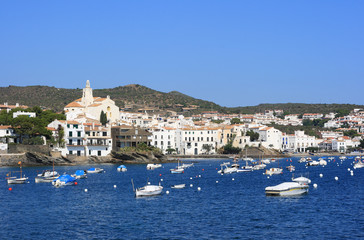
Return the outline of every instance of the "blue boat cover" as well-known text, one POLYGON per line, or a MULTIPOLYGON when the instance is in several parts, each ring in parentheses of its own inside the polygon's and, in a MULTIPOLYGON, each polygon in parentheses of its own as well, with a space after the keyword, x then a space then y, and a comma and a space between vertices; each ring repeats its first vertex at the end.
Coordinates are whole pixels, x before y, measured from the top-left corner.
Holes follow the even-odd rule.
POLYGON ((70 176, 71 175, 66 174, 65 175, 61 175, 60 177, 53 181, 61 180, 59 181, 67 183, 69 182, 72 182, 76 180, 75 178, 70 176))
POLYGON ((126 168, 125 165, 121 165, 117 168, 126 168))
POLYGON ((75 175, 80 176, 84 175, 85 171, 84 173, 84 170, 77 170, 75 173, 75 175))
POLYGON ((95 171, 97 169, 95 168, 92 168, 88 169, 88 171, 95 171))

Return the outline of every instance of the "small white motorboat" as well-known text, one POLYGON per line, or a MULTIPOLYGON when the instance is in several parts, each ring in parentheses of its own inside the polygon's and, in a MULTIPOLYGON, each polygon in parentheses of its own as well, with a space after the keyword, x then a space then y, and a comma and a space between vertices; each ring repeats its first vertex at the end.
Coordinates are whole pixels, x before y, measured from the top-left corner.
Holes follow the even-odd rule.
POLYGON ((354 159, 358 162, 355 163, 353 167, 355 168, 353 169, 362 168, 364 167, 364 164, 363 159, 362 161, 360 157, 358 157, 354 159))
POLYGON ((297 182, 284 182, 275 186, 270 186, 265 188, 265 191, 266 195, 277 196, 289 196, 300 195, 308 192, 309 186, 309 185, 297 182))
POLYGON ((172 185, 171 188, 180 189, 186 188, 185 187, 186 184, 178 184, 176 185, 172 185))
POLYGON ((143 187, 134 189, 134 184, 132 180, 133 188, 136 197, 145 197, 159 195, 162 193, 163 189, 164 188, 160 185, 150 185, 150 183, 143 187))
POLYGON ((295 166, 294 166, 290 164, 290 165, 286 167, 289 172, 291 172, 295 171, 295 166))
POLYGON ((220 174, 227 174, 236 173, 238 170, 238 168, 234 167, 229 167, 230 163, 231 162, 225 162, 222 164, 220 164, 221 168, 218 172, 220 174))
POLYGON ((302 159, 301 157, 299 161, 297 162, 302 163, 303 163, 307 161, 306 158, 302 157, 302 159))
POLYGON ((324 166, 328 165, 327 164, 327 161, 321 158, 319 162, 319 165, 324 166))
POLYGON ((147 164, 146 168, 148 169, 146 170, 154 170, 154 169, 162 167, 162 164, 147 164))
POLYGON ((257 164, 253 166, 253 170, 261 170, 266 168, 266 164, 262 164, 264 163, 260 164, 257 164))
POLYGON ((264 159, 260 161, 262 162, 260 163, 269 164, 270 164, 270 160, 268 159, 264 159))
POLYGON ((283 169, 281 168, 269 168, 271 169, 267 169, 265 173, 267 175, 274 175, 281 174, 283 173, 283 169))
POLYGON ((171 174, 172 173, 173 174, 177 174, 184 173, 184 168, 180 167, 176 167, 178 168, 170 169, 171 174))
POLYGON ((317 166, 321 163, 319 161, 313 160, 308 162, 307 161, 306 166, 317 166))
POLYGON ((87 170, 87 173, 102 173, 104 170, 105 169, 97 168, 91 168, 87 170))
POLYGON ((120 172, 126 172, 127 170, 126 166, 125 165, 121 165, 117 167, 117 171, 120 172))

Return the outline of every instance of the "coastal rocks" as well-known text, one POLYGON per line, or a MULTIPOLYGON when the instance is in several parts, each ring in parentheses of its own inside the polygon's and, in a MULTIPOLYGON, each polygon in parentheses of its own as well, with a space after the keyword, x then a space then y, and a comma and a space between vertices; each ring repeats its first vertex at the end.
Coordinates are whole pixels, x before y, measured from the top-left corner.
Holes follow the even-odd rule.
POLYGON ((125 153, 120 153, 112 152, 111 155, 113 164, 114 163, 120 163, 118 162, 127 163, 137 163, 141 164, 148 163, 160 163, 165 162, 168 160, 166 156, 161 154, 157 154, 152 152, 140 153, 141 152, 125 153))
POLYGON ((55 166, 56 165, 70 165, 71 163, 68 159, 61 157, 54 158, 54 157, 44 154, 40 153, 36 153, 26 152, 25 153, 13 154, 4 154, 0 155, 0 166, 18 166, 18 162, 22 162, 23 166, 35 166, 52 165, 54 161, 55 166))

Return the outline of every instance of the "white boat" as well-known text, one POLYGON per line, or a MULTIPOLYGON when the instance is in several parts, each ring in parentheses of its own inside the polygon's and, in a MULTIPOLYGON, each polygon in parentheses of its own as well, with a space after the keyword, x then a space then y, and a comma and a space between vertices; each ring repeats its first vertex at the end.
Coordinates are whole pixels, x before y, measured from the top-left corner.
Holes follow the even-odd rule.
POLYGON ((302 157, 302 159, 301 157, 299 161, 297 162, 302 163, 306 162, 306 158, 302 157))
POLYGON ((249 165, 248 166, 248 161, 246 161, 246 165, 241 167, 241 168, 236 171, 239 172, 249 172, 253 171, 253 166, 249 165))
POLYGON ((266 165, 264 164, 257 164, 253 166, 253 170, 261 170, 266 168, 266 165))
POLYGON ((260 163, 269 164, 270 164, 270 160, 268 159, 264 159, 260 161, 262 162, 260 163))
POLYGON ((164 188, 160 185, 150 185, 150 183, 149 183, 145 186, 140 188, 134 189, 134 184, 132 180, 133 188, 136 197, 143 197, 159 195, 162 193, 163 189, 164 188))
POLYGON ((20 160, 18 163, 20 166, 20 176, 19 178, 14 176, 11 176, 11 172, 6 175, 9 176, 5 179, 7 179, 7 183, 10 184, 22 184, 27 183, 25 182, 29 179, 27 177, 23 177, 22 172, 22 165, 21 167, 22 162, 20 160))
POLYGON ((193 166, 194 164, 193 163, 187 164, 184 163, 184 165, 183 163, 181 167, 185 169, 193 166))
POLYGON ((162 167, 162 164, 147 164, 146 168, 148 169, 146 170, 154 170, 154 169, 162 167))
POLYGON ((238 168, 234 167, 229 167, 230 163, 231 162, 225 162, 222 164, 220 164, 221 168, 218 172, 220 174, 227 174, 236 173, 238 170, 238 168))
POLYGON ((300 195, 308 192, 309 186, 310 185, 298 182, 284 182, 275 186, 270 186, 265 188, 265 191, 266 195, 277 196, 291 196, 300 195))
POLYGON ((170 172, 173 174, 177 174, 184 173, 184 169, 185 170, 181 165, 180 167, 180 163, 178 159, 178 166, 176 168, 170 169, 170 172))
POLYGON ((35 179, 35 183, 49 182, 53 182, 52 181, 60 176, 58 172, 54 171, 47 170, 45 171, 40 174, 39 173, 35 179))
POLYGON ((76 178, 73 177, 67 174, 63 174, 65 175, 62 175, 56 179, 52 181, 52 185, 56 186, 57 187, 64 186, 75 185, 76 183, 76 178))
POLYGON ((307 161, 306 166, 318 166, 320 164, 319 161, 313 160, 308 162, 307 161))
POLYGON ((29 179, 27 177, 23 177, 19 178, 15 177, 8 177, 7 179, 7 183, 10 184, 22 184, 27 183, 25 182, 29 179))
POLYGON ((324 166, 328 165, 327 164, 327 161, 323 159, 320 159, 319 164, 319 165, 324 166))
POLYGON ((340 160, 344 160, 348 158, 345 156, 340 156, 339 158, 340 160))
POLYGON ((98 168, 91 168, 87 170, 87 173, 100 173, 104 171, 104 169, 98 168))
POLYGON ((125 165, 121 165, 117 167, 117 171, 120 172, 126 172, 127 170, 126 166, 125 165))
POLYGON ((178 184, 176 185, 172 185, 171 188, 180 189, 185 188, 185 185, 187 184, 178 184))
POLYGON ((356 163, 355 163, 353 167, 355 168, 353 169, 362 168, 364 167, 364 164, 363 159, 362 161, 360 157, 356 157, 358 158, 355 158, 356 163))
POLYGON ((274 175, 281 174, 283 173, 283 169, 281 168, 269 168, 271 169, 267 169, 265 173, 267 175, 274 175))
POLYGON ((292 178, 292 181, 295 182, 301 183, 304 184, 310 184, 311 182, 311 180, 305 177, 301 177, 303 176, 296 178, 292 178))

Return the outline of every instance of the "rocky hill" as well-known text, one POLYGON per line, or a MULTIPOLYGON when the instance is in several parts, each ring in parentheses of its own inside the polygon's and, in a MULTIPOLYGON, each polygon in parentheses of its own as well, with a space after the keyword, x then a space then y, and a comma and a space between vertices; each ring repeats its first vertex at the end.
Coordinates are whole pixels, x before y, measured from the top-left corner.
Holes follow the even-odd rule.
MULTIPOLYGON (((140 108, 153 108, 157 110, 166 111, 171 110, 179 113, 183 112, 187 114, 196 114, 205 111, 218 111, 222 113, 239 113, 252 114, 258 112, 264 112, 265 110, 278 109, 284 110, 287 113, 293 114, 312 113, 322 113, 335 112, 339 110, 352 110, 355 108, 364 108, 364 105, 344 104, 314 104, 294 103, 272 104, 262 104, 255 106, 228 108, 220 106, 212 102, 202 100, 191 97, 176 91, 166 93, 154 90, 138 84, 132 84, 108 89, 94 89, 93 96, 106 97, 108 94, 116 103, 116 105, 122 108, 126 107, 132 111, 138 110, 140 108)), ((82 89, 68 89, 45 86, 28 86, 26 87, 12 86, 0 87, 0 103, 8 102, 9 104, 13 104, 17 103, 31 107, 36 106, 40 106, 58 111, 62 111, 67 104, 82 96, 82 89)))

